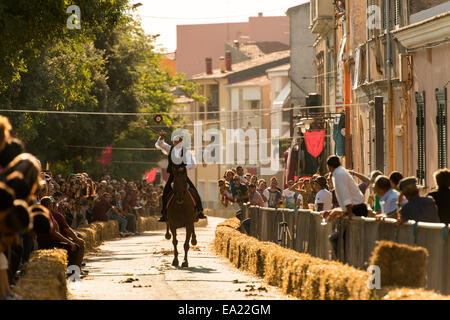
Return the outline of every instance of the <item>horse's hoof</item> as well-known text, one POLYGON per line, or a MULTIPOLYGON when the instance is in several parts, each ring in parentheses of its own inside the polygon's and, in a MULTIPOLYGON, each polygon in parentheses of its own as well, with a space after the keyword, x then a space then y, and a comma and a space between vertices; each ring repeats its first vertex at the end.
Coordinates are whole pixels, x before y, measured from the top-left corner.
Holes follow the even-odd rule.
POLYGON ((172 266, 177 267, 179 266, 179 264, 178 260, 174 260, 172 263, 172 266))
POLYGON ((183 268, 187 268, 188 267, 188 263, 189 262, 185 261, 183 262, 181 267, 183 268))
POLYGON ((171 237, 170 233, 166 233, 165 235, 165 239, 168 240, 172 239, 171 238, 171 237))
POLYGON ((194 246, 198 245, 197 244, 197 240, 196 239, 192 239, 191 241, 191 245, 194 246))

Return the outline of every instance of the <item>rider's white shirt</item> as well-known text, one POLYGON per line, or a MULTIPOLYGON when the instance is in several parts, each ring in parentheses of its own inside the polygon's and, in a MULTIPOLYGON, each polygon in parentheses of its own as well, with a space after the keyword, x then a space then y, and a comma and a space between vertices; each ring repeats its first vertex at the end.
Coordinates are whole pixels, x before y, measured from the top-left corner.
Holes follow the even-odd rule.
MULTIPOLYGON (((163 139, 159 138, 155 144, 155 147, 161 150, 165 155, 169 155, 169 154, 171 147, 170 145, 166 143, 163 139)), ((189 169, 193 168, 196 164, 195 159, 189 149, 185 149, 186 153, 186 168, 189 169)), ((175 152, 175 156, 180 159, 182 148, 182 143, 179 143, 174 147, 173 152, 175 152)))

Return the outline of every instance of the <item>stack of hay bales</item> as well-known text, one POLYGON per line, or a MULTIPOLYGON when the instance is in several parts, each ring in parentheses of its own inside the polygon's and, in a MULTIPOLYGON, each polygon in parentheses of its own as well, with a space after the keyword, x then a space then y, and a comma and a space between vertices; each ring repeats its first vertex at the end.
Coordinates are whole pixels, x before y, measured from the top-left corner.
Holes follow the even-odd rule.
POLYGON ((313 257, 309 255, 281 247, 274 243, 268 242, 262 242, 239 232, 240 221, 236 218, 232 218, 218 225, 216 230, 214 243, 217 253, 226 257, 238 268, 249 271, 264 279, 268 284, 282 288, 284 293, 306 300, 364 300, 387 299, 402 297, 423 298, 444 297, 436 295, 433 291, 402 289, 397 286, 420 286, 425 276, 427 252, 422 248, 396 244, 391 242, 380 242, 375 249, 371 260, 371 264, 380 266, 382 283, 382 290, 369 289, 368 282, 371 275, 366 272, 336 261, 331 261, 313 257), (408 271, 415 270, 415 276, 403 274, 408 271))
POLYGON ((236 217, 219 224, 216 230, 215 245, 216 251, 220 254, 227 257, 236 267, 249 271, 265 279, 268 284, 282 288, 284 293, 292 295, 305 300, 348 299, 376 299, 376 293, 367 287, 368 274, 355 268, 336 262, 324 260, 281 247, 276 244, 268 242, 263 242, 243 234, 236 230, 241 223, 236 217))
POLYGON ((67 255, 65 250, 61 249, 53 249, 51 250, 39 250, 32 253, 28 262, 25 267, 25 275, 17 283, 14 290, 18 295, 27 300, 62 300, 67 299, 67 255))

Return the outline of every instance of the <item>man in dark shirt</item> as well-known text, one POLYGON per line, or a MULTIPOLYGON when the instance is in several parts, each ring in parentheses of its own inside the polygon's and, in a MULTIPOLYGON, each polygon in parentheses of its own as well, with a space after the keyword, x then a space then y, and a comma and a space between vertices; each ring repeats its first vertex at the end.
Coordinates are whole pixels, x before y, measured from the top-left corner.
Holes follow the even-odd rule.
POLYGON ((446 224, 450 223, 450 170, 446 168, 447 169, 441 169, 435 172, 434 176, 438 189, 435 191, 429 193, 428 196, 430 196, 434 199, 438 209, 438 215, 441 222, 446 224))
POLYGON ((108 221, 107 212, 112 206, 110 202, 112 196, 107 193, 103 193, 100 197, 95 203, 92 212, 92 214, 94 221, 108 221))
MULTIPOLYGON (((49 212, 49 217, 52 222, 52 226, 49 233, 43 233, 37 234, 38 249, 46 249, 57 248, 66 249, 68 256, 68 261, 69 265, 77 265, 81 268, 82 261, 84 253, 84 247, 82 250, 79 245, 67 237, 62 234, 62 232, 66 232, 65 227, 68 226, 62 219, 60 219, 61 225, 58 221, 55 214, 52 209, 54 206, 54 202, 53 198, 49 197, 45 197, 41 199, 41 205, 47 208, 49 212), (60 228, 62 227, 64 231, 60 228)), ((58 218, 61 218, 59 215, 58 218)))
POLYGON ((402 195, 403 193, 408 201, 409 202, 402 207, 402 198, 403 197, 399 196, 398 208, 401 208, 399 212, 400 214, 399 224, 400 224, 409 220, 414 220, 420 222, 440 223, 439 217, 437 213, 437 208, 433 199, 429 197, 423 197, 419 196, 419 191, 417 187, 417 181, 415 177, 411 177, 409 178, 405 178, 400 181, 399 185, 402 195))

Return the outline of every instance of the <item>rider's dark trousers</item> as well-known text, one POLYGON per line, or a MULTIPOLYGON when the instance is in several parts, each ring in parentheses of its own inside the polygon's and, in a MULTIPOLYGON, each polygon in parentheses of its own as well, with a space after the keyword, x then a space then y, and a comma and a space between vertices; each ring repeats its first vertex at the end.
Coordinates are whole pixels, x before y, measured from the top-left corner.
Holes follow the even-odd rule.
MULTIPOLYGON (((162 206, 162 212, 160 213, 164 214, 165 209, 169 194, 173 191, 172 190, 171 185, 173 181, 173 175, 170 175, 168 180, 164 188, 162 198, 163 205, 162 206)), ((187 181, 189 185, 190 190, 189 190, 193 196, 197 204, 197 209, 198 207, 199 211, 203 211, 203 209, 201 199, 198 192, 196 188, 190 179, 187 176, 187 181)))

